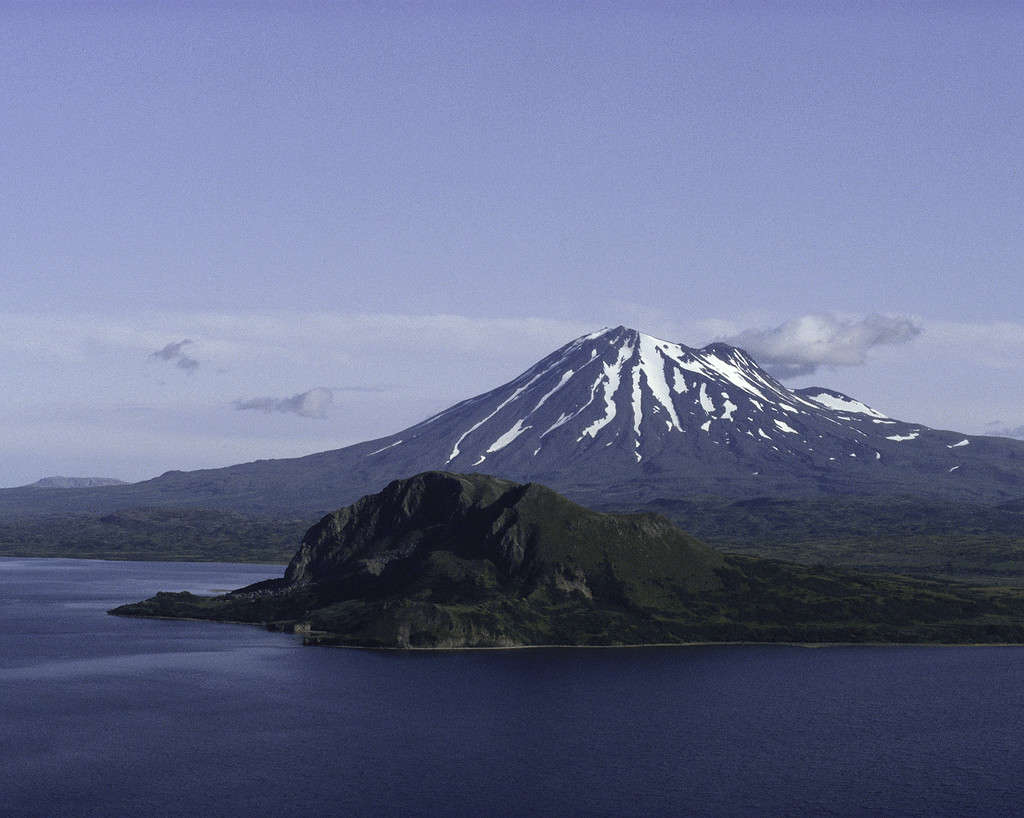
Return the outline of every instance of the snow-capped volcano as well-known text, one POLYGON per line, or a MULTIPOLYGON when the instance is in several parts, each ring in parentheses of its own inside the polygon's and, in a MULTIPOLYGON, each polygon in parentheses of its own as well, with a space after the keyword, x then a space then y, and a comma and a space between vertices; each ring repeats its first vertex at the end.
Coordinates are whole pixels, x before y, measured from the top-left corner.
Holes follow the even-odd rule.
POLYGON ((383 468, 401 475, 426 468, 485 472, 517 479, 545 481, 577 497, 661 493, 746 495, 833 492, 1014 496, 1024 488, 1024 457, 1019 465, 1007 442, 937 430, 891 418, 854 398, 824 387, 791 390, 767 373, 743 350, 720 342, 696 349, 620 326, 579 337, 555 351, 505 385, 462 402, 396 435, 352 448, 362 450, 359 467, 374 473, 383 468))
POLYGON ((667 438, 699 429, 713 437, 744 432, 754 436, 754 427, 766 441, 771 439, 750 415, 762 415, 766 410, 783 415, 809 409, 820 412, 821 406, 790 392, 757 368, 741 349, 715 344, 699 351, 621 327, 580 337, 545 359, 508 385, 512 391, 487 415, 464 432, 455 442, 446 466, 473 452, 478 458, 467 466, 477 467, 521 437, 524 444, 535 444, 534 458, 546 447, 587 446, 597 443, 630 447, 637 463, 654 447, 663 448, 667 438), (510 415, 519 415, 511 426, 478 453, 496 421, 499 429, 510 415))
POLYGON ((426 439, 437 452, 431 467, 461 471, 476 470, 517 476, 544 475, 578 467, 584 480, 587 468, 622 468, 632 464, 636 473, 693 471, 698 462, 707 477, 727 468, 733 479, 820 469, 823 476, 837 476, 836 465, 850 460, 871 463, 904 459, 904 444, 928 436, 942 442, 950 470, 960 464, 953 451, 967 445, 963 437, 897 421, 842 393, 822 388, 791 390, 765 372, 742 349, 719 343, 696 349, 619 326, 576 338, 504 386, 460 403, 392 438, 366 455, 399 458, 403 447, 415 449, 426 439))
MULTIPOLYGON (((383 438, 301 458, 263 461, 189 473, 172 472, 153 480, 88 495, 62 491, 60 510, 119 508, 134 505, 195 505, 253 511, 328 511, 381 488, 391 480, 429 470, 476 471, 516 480, 542 482, 592 507, 623 509, 662 499, 677 500, 698 495, 738 498, 803 496, 842 493, 869 495, 910 495, 991 502, 1024 495, 1024 442, 940 431, 894 419, 849 396, 821 387, 791 390, 768 374, 743 350, 720 342, 696 349, 620 326, 584 335, 558 349, 503 386, 461 402, 405 430, 383 438)), ((0 491, 0 504, 44 510, 40 491, 29 494, 0 491)))

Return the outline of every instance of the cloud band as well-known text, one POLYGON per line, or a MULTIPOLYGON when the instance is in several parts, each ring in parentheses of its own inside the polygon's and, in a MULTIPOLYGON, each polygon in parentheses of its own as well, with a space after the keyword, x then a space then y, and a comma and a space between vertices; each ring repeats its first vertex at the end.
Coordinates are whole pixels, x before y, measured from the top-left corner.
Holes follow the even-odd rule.
POLYGON ((820 366, 855 366, 865 364, 868 352, 874 347, 907 343, 922 333, 922 328, 909 318, 873 314, 861 319, 847 319, 827 314, 809 314, 792 319, 776 327, 768 329, 750 329, 723 340, 745 349, 764 367, 780 378, 789 378, 814 373, 820 366))

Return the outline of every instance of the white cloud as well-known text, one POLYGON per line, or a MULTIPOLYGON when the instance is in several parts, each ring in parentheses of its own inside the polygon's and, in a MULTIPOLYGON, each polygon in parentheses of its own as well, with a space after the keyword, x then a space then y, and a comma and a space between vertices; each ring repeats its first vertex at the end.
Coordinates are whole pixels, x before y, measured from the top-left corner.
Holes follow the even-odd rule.
POLYGON ((903 344, 912 340, 923 332, 921 326, 910 318, 878 315, 871 315, 856 320, 828 314, 810 314, 791 319, 773 328, 765 329, 749 329, 723 339, 729 343, 744 348, 763 366, 781 378, 795 377, 812 373, 822 366, 856 366, 865 364, 869 350, 876 347, 903 344))

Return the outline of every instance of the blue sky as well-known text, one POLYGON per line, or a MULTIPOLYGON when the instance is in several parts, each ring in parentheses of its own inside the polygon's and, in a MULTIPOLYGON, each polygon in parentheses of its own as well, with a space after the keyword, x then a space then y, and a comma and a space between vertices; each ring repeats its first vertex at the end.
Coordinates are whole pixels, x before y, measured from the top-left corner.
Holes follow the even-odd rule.
POLYGON ((1024 427, 1024 172, 1024 9, 1015 4, 493 4, 75 4, 7 4, 0 8, 0 159, 2 369, 0 373, 0 486, 58 473, 144 478, 172 468, 194 468, 327 449, 395 431, 451 403, 509 379, 547 352, 586 330, 622 323, 689 345, 737 337, 805 373, 788 382, 837 387, 897 417, 975 433, 1024 427))

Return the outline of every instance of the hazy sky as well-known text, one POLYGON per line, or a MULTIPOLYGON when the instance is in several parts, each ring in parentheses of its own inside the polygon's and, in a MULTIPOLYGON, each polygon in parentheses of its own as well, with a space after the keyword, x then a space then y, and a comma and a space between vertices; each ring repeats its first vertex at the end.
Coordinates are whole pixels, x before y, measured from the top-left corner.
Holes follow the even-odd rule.
POLYGON ((0 486, 60 473, 142 479, 161 472, 312 452, 390 433, 464 397, 497 386, 579 333, 622 323, 693 347, 720 338, 737 339, 795 385, 831 385, 897 417, 972 433, 1024 427, 1024 7, 1017 3, 733 3, 483 4, 121 3, 0 5, 0 224, 0 355, 0 486))

